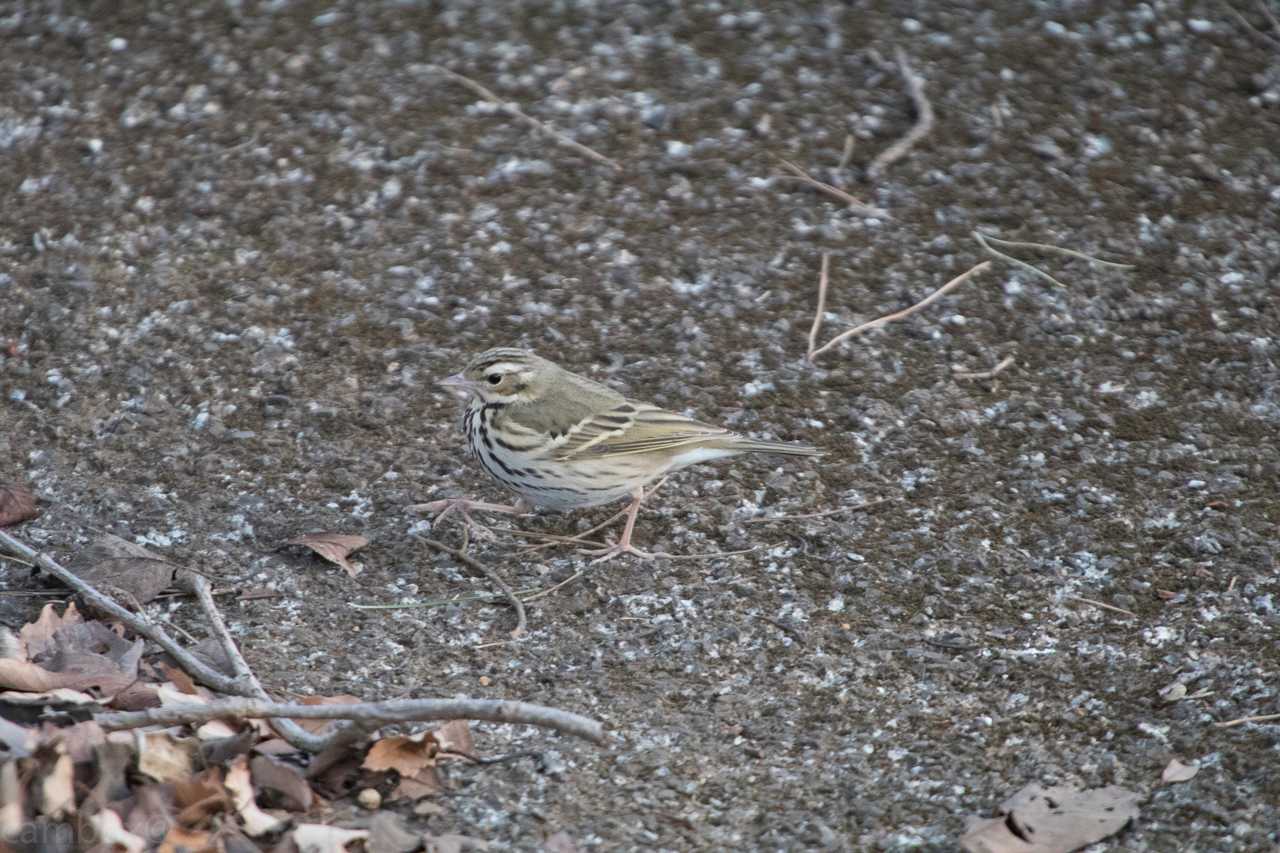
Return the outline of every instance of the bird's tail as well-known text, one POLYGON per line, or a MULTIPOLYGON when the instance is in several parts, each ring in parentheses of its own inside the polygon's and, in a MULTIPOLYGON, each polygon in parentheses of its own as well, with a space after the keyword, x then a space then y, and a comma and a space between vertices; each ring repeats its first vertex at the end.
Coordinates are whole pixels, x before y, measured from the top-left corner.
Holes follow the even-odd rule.
POLYGON ((794 456, 817 457, 825 455, 824 451, 812 446, 807 445, 750 439, 739 437, 724 442, 724 449, 740 452, 755 452, 794 456))

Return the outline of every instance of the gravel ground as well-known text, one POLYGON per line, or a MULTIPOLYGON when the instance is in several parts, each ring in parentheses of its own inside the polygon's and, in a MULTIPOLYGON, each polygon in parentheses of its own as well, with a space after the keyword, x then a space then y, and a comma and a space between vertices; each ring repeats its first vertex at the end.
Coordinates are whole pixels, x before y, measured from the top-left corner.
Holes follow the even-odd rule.
MULTIPOLYGON (((1145 795, 1140 820, 1109 849, 1271 850, 1280 844, 1280 723, 1215 728, 1215 721, 1280 712, 1276 522, 1280 520, 1280 37, 1255 4, 1200 2, 1027 4, 647 3, 208 2, 20 3, 0 16, 0 427, 1 478, 29 482, 49 506, 17 534, 69 560, 105 528, 231 581, 284 593, 227 610, 256 670, 273 690, 328 694, 508 697, 554 705, 607 720, 615 740, 605 749, 522 728, 478 725, 480 751, 541 750, 542 760, 458 770, 443 814, 417 823, 524 850, 563 830, 585 849, 951 849, 966 825, 1030 781, 1122 785, 1145 795), (641 515, 637 544, 684 556, 755 548, 730 557, 607 562, 530 606, 530 636, 506 643, 512 612, 484 601, 390 611, 347 607, 489 591, 489 583, 413 539, 429 525, 406 506, 450 494, 501 495, 462 451, 457 401, 432 384, 484 347, 523 344, 638 397, 762 436, 813 442, 830 451, 819 464, 752 457, 685 471, 641 515), (826 334, 912 303, 984 257, 973 229, 1135 261, 1132 272, 1026 251, 1064 287, 1002 262, 920 314, 804 362, 821 252, 833 253, 826 334), (873 183, 865 169, 916 117, 893 56, 908 54, 938 114, 934 132, 873 183), (599 164, 536 133, 430 66, 467 74, 621 166, 599 164), (360 577, 275 545, 311 529, 367 535, 360 577), (779 155, 887 210, 891 218, 865 217, 781 174, 779 155), (1158 785, 1171 758, 1201 763, 1192 782, 1158 785), (982 372, 1010 354, 1015 362, 994 380, 957 379, 953 367, 982 372), (820 518, 747 522, 884 501, 820 518)), ((578 553, 523 554, 509 534, 472 550, 519 589, 546 589, 585 567, 578 553)), ((569 532, 607 517, 601 510, 524 521, 538 530, 569 532)), ((32 599, 6 599, 0 616, 19 623, 36 612, 32 599)), ((6 587, 31 585, 22 567, 0 562, 6 587)))

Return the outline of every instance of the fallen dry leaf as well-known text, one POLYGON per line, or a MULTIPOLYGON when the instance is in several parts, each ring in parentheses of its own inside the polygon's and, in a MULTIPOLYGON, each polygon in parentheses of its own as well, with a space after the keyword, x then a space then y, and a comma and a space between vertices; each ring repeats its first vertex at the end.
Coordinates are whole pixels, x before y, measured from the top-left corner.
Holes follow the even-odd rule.
POLYGON ((108 742, 95 746, 95 757, 98 779, 89 796, 94 802, 112 802, 126 797, 129 793, 129 787, 126 775, 132 765, 135 751, 133 743, 108 742))
POLYGON ((207 831, 185 829, 178 826, 171 827, 158 847, 158 853, 189 853, 193 851, 217 850, 213 842, 213 834, 207 831))
POLYGON ((474 740, 470 730, 469 722, 465 720, 451 720, 443 724, 433 732, 438 745, 440 753, 456 753, 469 756, 474 752, 474 740))
POLYGON ((16 837, 25 824, 26 793, 18 772, 18 761, 10 760, 0 765, 0 839, 16 837))
POLYGON ((1200 767, 1198 762, 1183 763, 1176 758, 1171 760, 1162 773, 1161 781, 1165 784, 1170 784, 1188 781, 1197 775, 1200 767))
POLYGON ((89 817, 88 822, 92 828, 99 847, 118 853, 141 853, 146 847, 145 839, 125 830, 118 814, 110 809, 105 809, 89 817))
POLYGON ((255 838, 278 830, 284 826, 285 822, 263 811, 257 806, 247 758, 242 755, 233 760, 229 765, 224 784, 231 795, 234 806, 242 820, 246 834, 255 838))
POLYGON ((1047 788, 1032 782, 1003 803, 1000 808, 1001 818, 971 820, 970 828, 959 841, 963 849, 973 853, 1068 853, 1098 841, 1121 830, 1137 817, 1139 794, 1116 786, 1085 790, 1064 786, 1047 788))
POLYGON ((444 787, 436 773, 434 768, 424 768, 416 777, 402 777, 390 797, 390 801, 407 800, 417 800, 438 795, 444 791, 444 787))
POLYGON ((36 621, 25 625, 19 631, 21 659, 30 660, 55 650, 53 635, 64 626, 83 622, 83 618, 76 607, 75 602, 67 604, 62 614, 57 613, 57 603, 50 603, 45 605, 36 621))
POLYGON ((362 536, 331 533, 314 533, 300 536, 288 541, 285 545, 299 545, 309 548, 321 557, 343 568, 354 579, 361 571, 361 567, 353 564, 346 559, 349 554, 367 545, 370 541, 362 536))
MULTIPOLYGON (((293 767, 265 756, 257 755, 249 762, 254 787, 263 792, 269 792, 270 798, 278 802, 278 807, 291 811, 307 812, 312 806, 313 797, 311 789, 300 771, 293 767)), ((267 805, 275 806, 275 803, 268 802, 267 805)))
POLYGON ((127 830, 143 838, 151 845, 159 843, 175 826, 173 814, 172 788, 164 785, 144 785, 136 790, 134 797, 134 805, 123 822, 127 830))
POLYGON ((106 732, 95 722, 88 720, 60 728, 50 723, 45 723, 44 735, 62 744, 74 764, 95 760, 98 748, 106 744, 106 732))
POLYGON ((394 770, 404 777, 415 777, 422 769, 434 765, 439 746, 433 732, 421 732, 408 736, 389 736, 381 738, 371 745, 362 764, 362 768, 374 771, 394 770))
POLYGON ((0 484, 0 527, 11 526, 36 517, 39 513, 35 496, 24 486, 11 483, 0 484))
POLYGON ((197 775, 174 783, 175 807, 180 810, 176 818, 177 822, 187 828, 202 827, 211 816, 230 810, 232 805, 229 797, 222 783, 223 777, 221 769, 217 767, 211 767, 197 775))
POLYGON ((137 760, 139 772, 158 782, 177 782, 189 779, 195 770, 195 759, 198 753, 198 742, 193 738, 177 738, 164 731, 146 733, 141 740, 141 747, 137 760))
POLYGON ((127 605, 133 602, 146 605, 173 583, 176 567, 173 563, 141 546, 107 532, 95 539, 76 562, 76 574, 83 580, 102 590, 113 593, 119 591, 125 593, 123 603, 127 605))
POLYGON ((362 830, 349 830, 321 824, 299 824, 290 836, 301 853, 345 853, 348 844, 354 841, 362 841, 369 838, 370 832, 362 830))
POLYGON ((56 747, 56 757, 43 775, 36 791, 37 809, 38 813, 55 820, 76 812, 74 781, 74 765, 64 746, 59 743, 56 747))

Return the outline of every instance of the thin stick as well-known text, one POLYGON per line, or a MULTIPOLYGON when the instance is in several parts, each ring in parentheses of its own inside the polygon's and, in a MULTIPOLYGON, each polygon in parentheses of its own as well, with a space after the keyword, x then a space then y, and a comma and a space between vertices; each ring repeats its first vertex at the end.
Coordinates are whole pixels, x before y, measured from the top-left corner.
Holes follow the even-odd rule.
POLYGON ((816 346, 817 337, 821 327, 825 310, 829 279, 830 253, 824 252, 821 257, 821 261, 817 301, 814 320, 809 333, 808 340, 807 359, 812 362, 816 346))
POLYGON ((200 704, 184 703, 138 711, 95 714, 94 720, 107 730, 131 729, 151 725, 172 725, 201 722, 224 717, 260 718, 331 719, 351 720, 364 724, 383 724, 412 721, 464 719, 544 727, 601 744, 604 739, 603 724, 590 718, 544 706, 522 702, 463 698, 449 699, 398 699, 381 702, 317 705, 266 701, 260 699, 238 698, 200 704))
POLYGON ((1071 595, 1067 598, 1095 606, 1104 609, 1119 613, 1135 618, 1139 615, 1131 611, 1093 599, 1075 595, 1071 595))
POLYGON ((1249 716, 1235 719, 1228 721, 1213 724, 1220 728, 1227 728, 1254 722, 1267 722, 1280 720, 1280 713, 1272 714, 1249 716))
POLYGON ((851 161, 854 152, 855 144, 855 138, 853 134, 846 134, 840 159, 836 170, 841 171, 846 169, 851 161))
POLYGON ((1012 248, 1027 248, 1045 251, 1083 260, 1096 265, 1118 269, 1131 269, 1136 268, 1134 264, 1106 261, 1079 251, 1044 243, 1020 241, 1010 241, 974 232, 974 236, 990 251, 987 241, 1012 248))
POLYGON ((427 65, 429 69, 443 74, 452 80, 465 86, 483 98, 495 104, 505 113, 524 122, 539 131, 551 137, 561 144, 595 161, 620 171, 622 168, 621 164, 564 135, 543 122, 530 116, 513 103, 504 100, 494 92, 478 82, 472 79, 439 65, 427 65))
POLYGON ((527 630, 527 620, 524 604, 509 585, 486 566, 458 549, 453 548, 440 541, 417 535, 416 538, 437 552, 451 556, 485 577, 500 590, 515 610, 517 618, 517 627, 510 633, 513 638, 522 636, 527 630))
POLYGON ((797 520, 821 518, 846 512, 859 511, 886 503, 891 499, 886 498, 865 502, 857 505, 843 506, 828 510, 810 513, 786 515, 749 519, 744 520, 742 524, 752 524, 769 523, 790 520, 797 520))
POLYGON ((847 192, 839 188, 815 178, 795 163, 782 157, 777 157, 778 161, 787 169, 793 173, 793 177, 822 192, 845 203, 850 209, 859 214, 881 218, 891 218, 887 211, 863 202, 847 192))
POLYGON ((790 637, 797 643, 802 646, 808 645, 802 632, 798 629, 792 626, 770 617, 762 615, 755 617, 771 625, 790 637))
MULTIPOLYGON (((1280 37, 1272 36, 1256 27, 1226 0, 1220 0, 1221 4, 1245 27, 1250 36, 1254 37, 1264 45, 1272 48, 1280 46, 1280 37)), ((1265 9, 1265 1, 1259 4, 1265 9)))
POLYGON ((935 121, 934 112, 931 103, 924 92, 924 79, 914 72, 904 51, 900 48, 895 52, 899 69, 903 77, 917 114, 916 122, 902 138, 874 158, 867 170, 867 177, 872 180, 877 180, 889 166, 904 156, 922 139, 932 131, 935 121))
POLYGON ((972 276, 989 268, 992 262, 984 261, 958 276, 915 305, 862 324, 837 336, 814 352, 811 360, 846 340, 863 332, 878 328, 917 312, 940 298, 966 281, 972 276))
POLYGON ((983 380, 993 378, 1015 363, 1016 357, 1011 354, 1000 361, 991 369, 984 371, 974 372, 957 369, 953 371, 953 378, 957 379, 972 380, 983 380))
POLYGON ((172 657, 183 670, 215 690, 239 695, 248 687, 237 680, 205 665, 180 646, 161 626, 157 625, 141 613, 134 614, 80 578, 47 555, 38 553, 7 533, 0 531, 0 544, 56 577, 94 607, 110 615, 140 635, 153 641, 172 657))
MULTIPOLYGON (((186 584, 196 596, 216 638, 224 654, 230 662, 239 682, 247 688, 248 696, 265 701, 271 700, 245 659, 238 646, 232 637, 214 600, 211 588, 206 578, 199 575, 187 575, 186 584)), ((287 742, 301 750, 316 753, 331 745, 335 732, 318 735, 308 731, 290 719, 279 718, 271 720, 273 726, 287 742)), ((354 739, 360 736, 359 732, 348 732, 343 735, 354 739)))
POLYGON ((583 576, 583 571, 579 570, 564 580, 547 589, 525 597, 525 602, 529 603, 552 594, 572 582, 583 576))

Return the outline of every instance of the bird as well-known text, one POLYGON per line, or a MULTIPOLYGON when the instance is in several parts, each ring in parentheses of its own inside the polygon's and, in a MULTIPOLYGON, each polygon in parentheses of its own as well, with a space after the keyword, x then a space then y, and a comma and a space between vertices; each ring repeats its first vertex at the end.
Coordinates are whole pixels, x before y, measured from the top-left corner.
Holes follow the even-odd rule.
POLYGON ((453 509, 524 513, 531 505, 561 511, 597 506, 629 498, 622 536, 605 548, 589 552, 600 562, 626 553, 646 560, 655 556, 632 545, 637 516, 649 484, 687 466, 748 453, 764 453, 803 457, 821 457, 822 451, 813 446, 750 438, 651 404, 633 400, 605 385, 570 371, 526 349, 500 346, 473 357, 462 371, 439 380, 440 385, 468 398, 461 424, 471 454, 491 477, 520 497, 514 506, 454 499, 419 505, 420 509, 439 510, 441 515, 453 509))

